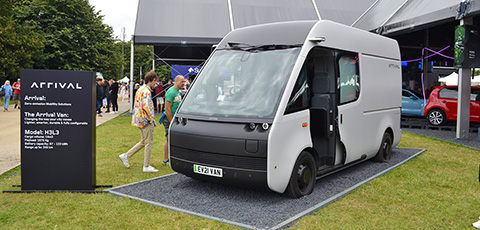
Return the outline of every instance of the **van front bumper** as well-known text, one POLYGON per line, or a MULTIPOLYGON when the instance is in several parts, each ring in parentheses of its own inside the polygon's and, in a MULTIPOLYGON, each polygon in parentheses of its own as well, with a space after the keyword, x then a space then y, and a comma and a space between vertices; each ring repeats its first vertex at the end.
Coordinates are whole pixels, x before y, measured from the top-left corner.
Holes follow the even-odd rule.
MULTIPOLYGON (((180 173, 192 178, 223 184, 231 185, 240 187, 257 189, 266 190, 268 189, 267 180, 267 174, 266 170, 257 170, 240 168, 228 167, 220 165, 216 165, 200 162, 196 162, 183 159, 172 156, 170 158, 170 163, 173 170, 180 173), (200 174, 194 172, 194 165, 198 165, 222 169, 222 173, 221 177, 212 176, 200 174)), ((222 156, 219 156, 220 159, 222 156)))

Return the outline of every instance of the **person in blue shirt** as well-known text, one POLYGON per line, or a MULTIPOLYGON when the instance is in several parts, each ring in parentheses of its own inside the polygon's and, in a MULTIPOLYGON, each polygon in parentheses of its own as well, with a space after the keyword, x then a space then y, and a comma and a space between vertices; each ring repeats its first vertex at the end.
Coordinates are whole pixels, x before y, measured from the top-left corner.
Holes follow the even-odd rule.
POLYGON ((12 96, 13 91, 12 86, 11 88, 10 82, 11 81, 7 80, 4 85, 3 84, 0 88, 1 91, 3 89, 5 93, 4 97, 3 95, 4 107, 4 112, 8 112, 8 108, 10 99, 11 94, 12 96))

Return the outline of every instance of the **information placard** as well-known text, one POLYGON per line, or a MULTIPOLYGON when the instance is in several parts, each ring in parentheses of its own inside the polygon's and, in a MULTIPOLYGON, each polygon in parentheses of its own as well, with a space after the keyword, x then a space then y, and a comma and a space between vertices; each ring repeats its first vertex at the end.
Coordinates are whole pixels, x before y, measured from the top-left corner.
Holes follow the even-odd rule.
POLYGON ((96 185, 96 142, 95 97, 96 93, 95 72, 52 70, 21 70, 22 83, 21 88, 21 166, 22 190, 94 190, 96 185))

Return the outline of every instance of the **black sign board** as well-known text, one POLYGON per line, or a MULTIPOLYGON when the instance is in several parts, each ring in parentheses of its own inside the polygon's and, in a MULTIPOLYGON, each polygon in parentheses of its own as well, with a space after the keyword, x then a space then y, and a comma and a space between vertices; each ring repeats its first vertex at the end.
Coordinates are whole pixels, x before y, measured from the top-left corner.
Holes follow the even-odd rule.
POLYGON ((93 190, 96 186, 96 142, 95 97, 96 93, 95 72, 52 70, 21 70, 21 77, 22 81, 21 88, 22 95, 21 102, 21 168, 22 190, 93 190))

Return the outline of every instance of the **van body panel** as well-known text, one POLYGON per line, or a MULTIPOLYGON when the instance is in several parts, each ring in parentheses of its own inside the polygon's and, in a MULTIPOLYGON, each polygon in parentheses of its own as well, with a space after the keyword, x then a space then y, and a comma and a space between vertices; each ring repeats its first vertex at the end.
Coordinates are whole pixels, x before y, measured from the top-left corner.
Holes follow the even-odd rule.
POLYGON ((298 112, 283 116, 272 125, 269 136, 267 159, 267 179, 268 187, 272 190, 280 193, 284 192, 288 184, 296 160, 300 153, 305 149, 312 146, 312 142, 310 136, 310 130, 308 126, 303 126, 304 123, 309 123, 309 110, 305 110, 298 112))
POLYGON ((345 162, 343 163, 347 164, 360 158, 363 153, 364 153, 365 141, 360 138, 364 132, 364 124, 362 120, 363 111, 358 109, 362 104, 358 101, 355 102, 338 106, 338 113, 340 118, 339 125, 339 133, 340 141, 344 144, 346 153, 347 151, 345 162))
POLYGON ((401 60, 399 49, 396 40, 380 36, 369 32, 365 33, 366 31, 329 21, 321 21, 314 25, 308 36, 307 40, 309 39, 322 37, 326 40, 320 43, 321 46, 336 49, 371 55, 397 60, 401 60))

